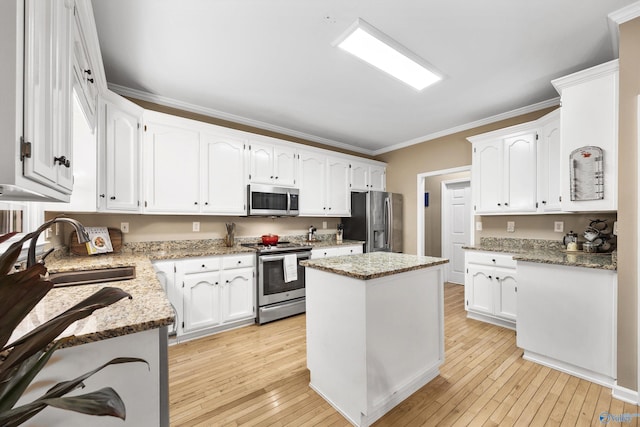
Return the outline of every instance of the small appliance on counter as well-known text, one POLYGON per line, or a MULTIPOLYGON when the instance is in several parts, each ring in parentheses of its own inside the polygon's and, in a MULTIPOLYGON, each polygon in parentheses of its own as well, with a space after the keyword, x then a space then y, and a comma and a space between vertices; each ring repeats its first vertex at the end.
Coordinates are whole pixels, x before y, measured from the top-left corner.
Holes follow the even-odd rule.
POLYGON ((578 251, 578 236, 576 232, 570 231, 570 232, 566 234, 563 238, 563 245, 565 245, 567 251, 578 251))
POLYGON ((603 252, 610 252, 612 245, 609 240, 614 236, 609 231, 607 220, 596 219, 591 221, 589 225, 584 231, 583 236, 586 240, 583 244, 583 251, 588 253, 603 252))
POLYGON ((307 241, 312 242, 313 242, 317 240, 316 236, 317 228, 312 225, 309 228, 308 232, 307 241))

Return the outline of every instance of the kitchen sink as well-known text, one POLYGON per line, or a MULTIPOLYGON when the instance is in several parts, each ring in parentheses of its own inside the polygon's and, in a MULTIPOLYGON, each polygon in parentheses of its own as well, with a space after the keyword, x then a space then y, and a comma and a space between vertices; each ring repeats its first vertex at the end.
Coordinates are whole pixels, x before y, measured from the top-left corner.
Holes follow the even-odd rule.
POLYGON ((49 273, 49 280, 54 283, 54 287, 73 286, 91 284, 96 284, 117 281, 127 280, 135 278, 135 266, 128 266, 126 267, 117 267, 104 269, 71 271, 67 272, 49 273))

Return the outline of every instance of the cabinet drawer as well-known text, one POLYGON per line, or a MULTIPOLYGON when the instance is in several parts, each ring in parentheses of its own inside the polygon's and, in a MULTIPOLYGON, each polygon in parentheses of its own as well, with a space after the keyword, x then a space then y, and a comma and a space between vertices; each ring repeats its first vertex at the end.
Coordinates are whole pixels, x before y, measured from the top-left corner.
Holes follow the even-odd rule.
POLYGON ((196 258, 178 261, 176 261, 176 272, 184 274, 209 271, 215 271, 220 269, 220 257, 199 257, 201 258, 196 258))
POLYGON ((255 255, 253 254, 246 255, 240 255, 226 256, 222 258, 222 268, 225 269, 240 268, 247 267, 251 267, 254 265, 255 255))
POLYGON ((465 255, 465 259, 467 264, 469 263, 492 266, 508 268, 516 268, 517 262, 513 260, 512 255, 508 254, 489 252, 485 252, 467 251, 465 255))

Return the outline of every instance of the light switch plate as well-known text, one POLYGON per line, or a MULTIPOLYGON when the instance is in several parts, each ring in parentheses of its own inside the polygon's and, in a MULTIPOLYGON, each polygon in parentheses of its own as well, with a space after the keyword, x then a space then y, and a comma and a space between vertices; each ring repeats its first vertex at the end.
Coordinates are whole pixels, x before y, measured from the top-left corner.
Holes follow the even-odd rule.
POLYGON ((129 223, 127 222, 121 222, 120 229, 122 233, 128 233, 129 231, 129 223))
POLYGON ((193 222, 192 225, 192 231, 195 232, 199 232, 200 230, 200 222, 193 222))
POLYGON ((475 224, 475 230, 478 231, 482 231, 483 227, 483 225, 481 221, 476 221, 475 224))
POLYGON ((515 222, 513 221, 508 221, 507 224, 507 232, 515 232, 515 222))
POLYGON ((564 222, 562 221, 555 221, 554 224, 554 232, 563 232, 564 230, 564 222))
POLYGON ((614 221, 613 228, 613 235, 618 235, 618 226, 617 221, 614 221))

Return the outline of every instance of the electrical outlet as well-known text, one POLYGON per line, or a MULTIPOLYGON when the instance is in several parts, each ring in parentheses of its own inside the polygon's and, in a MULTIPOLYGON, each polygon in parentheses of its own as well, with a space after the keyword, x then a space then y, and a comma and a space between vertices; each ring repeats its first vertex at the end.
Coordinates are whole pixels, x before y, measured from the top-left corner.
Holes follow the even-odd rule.
POLYGON ((612 233, 617 236, 618 234, 618 226, 617 221, 614 221, 613 227, 613 231, 612 233))
POLYGON ((127 222, 121 222, 120 229, 122 233, 129 233, 129 223, 127 222))
POLYGON ((564 230, 564 222, 562 221, 555 221, 554 224, 554 232, 563 232, 564 230))
POLYGON ((59 223, 55 223, 54 225, 55 229, 55 234, 57 237, 60 233, 60 225, 59 223))
POLYGON ((327 221, 323 221, 322 223, 322 227, 323 229, 327 229, 327 221))
POLYGON ((481 221, 477 221, 476 223, 475 221, 475 230, 478 231, 482 231, 483 227, 483 225, 481 221))
POLYGON ((200 230, 200 222, 193 222, 192 225, 192 231, 195 232, 199 232, 200 230))
POLYGON ((515 222, 513 221, 508 221, 507 224, 507 232, 511 232, 511 233, 515 232, 515 222))
POLYGON ((50 239, 51 239, 53 232, 51 228, 51 227, 45 230, 45 239, 49 240, 50 239))

